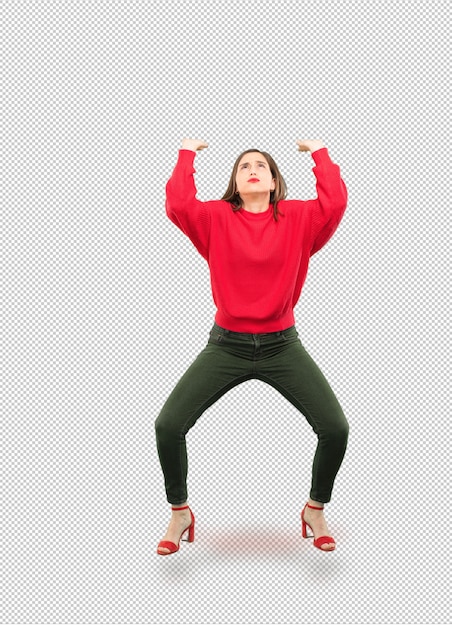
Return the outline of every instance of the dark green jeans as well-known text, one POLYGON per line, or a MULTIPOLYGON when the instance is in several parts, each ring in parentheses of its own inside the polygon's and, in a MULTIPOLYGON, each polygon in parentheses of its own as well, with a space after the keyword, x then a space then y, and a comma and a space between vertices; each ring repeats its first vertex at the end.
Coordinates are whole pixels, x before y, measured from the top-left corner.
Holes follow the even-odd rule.
POLYGON ((325 377, 301 344, 295 325, 283 331, 264 334, 235 333, 222 328, 215 323, 206 346, 182 376, 166 401, 155 423, 158 453, 164 476, 167 501, 173 505, 183 504, 187 499, 187 457, 185 436, 203 412, 233 387, 249 379, 259 379, 273 386, 303 414, 316 434, 318 441, 313 463, 310 497, 317 502, 330 502, 334 481, 345 454, 348 436, 348 423, 338 402, 325 377))

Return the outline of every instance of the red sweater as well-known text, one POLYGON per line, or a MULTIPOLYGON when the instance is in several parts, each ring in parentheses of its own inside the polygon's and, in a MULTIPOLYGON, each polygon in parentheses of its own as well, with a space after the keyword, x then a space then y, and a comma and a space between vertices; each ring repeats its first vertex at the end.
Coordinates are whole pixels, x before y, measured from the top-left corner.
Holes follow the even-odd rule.
POLYGON ((327 243, 335 231, 344 213, 347 201, 347 191, 338 166, 332 162, 325 147, 312 153, 318 198, 311 200, 282 200, 277 205, 284 216, 279 215, 276 223, 273 217, 272 204, 266 212, 254 214, 243 209, 234 212, 230 204, 223 200, 201 202, 196 197, 194 159, 196 152, 189 150, 180 150, 177 163, 166 187, 166 212, 171 221, 186 234, 209 264, 213 298, 217 309, 215 320, 218 325, 232 331, 248 333, 263 333, 283 330, 295 324, 293 309, 299 298, 306 276, 310 257, 327 243))

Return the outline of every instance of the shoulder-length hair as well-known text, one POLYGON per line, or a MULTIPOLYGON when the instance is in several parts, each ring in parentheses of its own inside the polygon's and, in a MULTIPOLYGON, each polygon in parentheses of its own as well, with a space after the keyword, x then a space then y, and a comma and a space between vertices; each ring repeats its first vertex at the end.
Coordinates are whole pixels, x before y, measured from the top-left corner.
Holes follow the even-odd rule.
POLYGON ((235 163, 233 168, 228 187, 222 199, 231 204, 233 211, 238 211, 243 205, 243 201, 237 191, 236 178, 238 167, 241 160, 244 155, 253 152, 258 152, 264 156, 270 168, 272 176, 275 180, 275 189, 270 192, 270 203, 273 204, 273 218, 278 222, 278 214, 284 216, 284 215, 278 208, 278 202, 285 199, 287 195, 287 187, 284 179, 271 155, 264 151, 253 149, 248 149, 240 154, 235 163))

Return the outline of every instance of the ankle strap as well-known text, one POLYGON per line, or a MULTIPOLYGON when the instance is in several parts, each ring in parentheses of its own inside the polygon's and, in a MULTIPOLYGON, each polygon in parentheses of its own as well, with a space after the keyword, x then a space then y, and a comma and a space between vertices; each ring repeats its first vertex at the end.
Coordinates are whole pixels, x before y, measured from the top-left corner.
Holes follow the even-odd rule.
POLYGON ((188 505, 183 507, 178 508, 172 507, 172 510, 176 510, 177 511, 187 509, 190 507, 188 505))
POLYGON ((307 507, 313 509, 318 510, 322 510, 325 508, 323 507, 318 507, 312 506, 307 503, 307 507))

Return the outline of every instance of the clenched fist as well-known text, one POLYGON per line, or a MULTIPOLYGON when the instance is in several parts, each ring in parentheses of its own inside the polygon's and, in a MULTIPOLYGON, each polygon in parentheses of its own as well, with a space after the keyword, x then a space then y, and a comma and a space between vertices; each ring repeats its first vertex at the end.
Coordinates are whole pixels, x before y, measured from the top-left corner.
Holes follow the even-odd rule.
POLYGON ((301 140, 297 140, 298 147, 299 151, 306 152, 313 152, 326 146, 324 145, 323 140, 316 139, 305 139, 301 140))
POLYGON ((190 150, 194 151, 196 152, 208 147, 208 145, 204 140, 191 138, 185 138, 182 140, 182 144, 181 149, 190 150))

